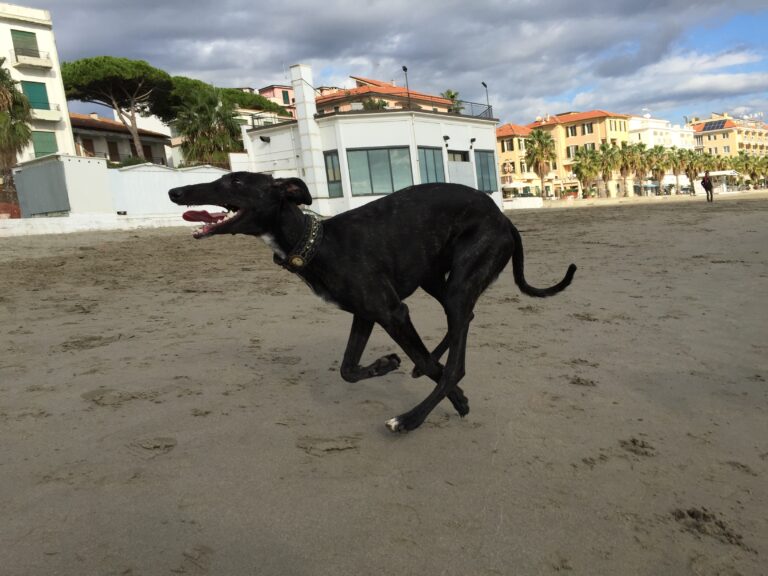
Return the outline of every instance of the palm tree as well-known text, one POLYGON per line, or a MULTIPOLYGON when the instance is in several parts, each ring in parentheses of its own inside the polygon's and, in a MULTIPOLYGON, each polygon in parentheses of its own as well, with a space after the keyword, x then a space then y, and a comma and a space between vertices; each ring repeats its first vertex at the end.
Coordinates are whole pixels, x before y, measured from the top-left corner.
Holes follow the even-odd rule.
POLYGON ((26 96, 16 89, 17 82, 11 77, 9 72, 3 65, 6 58, 0 58, 0 177, 2 177, 2 189, 0 193, 0 201, 12 204, 18 204, 18 200, 14 182, 12 168, 17 162, 17 157, 30 143, 32 136, 30 125, 31 119, 30 105, 26 96))
POLYGON ((458 99, 459 95, 459 92, 449 89, 440 94, 441 97, 447 99, 451 101, 451 105, 448 112, 456 113, 460 113, 463 108, 463 106, 458 99))
POLYGON ((596 178, 599 172, 599 162, 598 153, 593 149, 579 148, 576 152, 574 157, 573 172, 577 178, 583 190, 588 190, 596 178))
POLYGON ((662 195, 664 194, 663 185, 663 179, 669 164, 667 149, 660 145, 656 145, 648 151, 648 157, 650 169, 654 178, 657 182, 658 186, 658 193, 662 195))
POLYGON ((644 181, 649 169, 649 165, 646 147, 645 143, 639 142, 633 145, 634 150, 633 159, 633 169, 640 186, 640 194, 644 196, 644 181))
POLYGON ((204 163, 228 167, 228 153, 242 150, 240 138, 240 125, 236 119, 233 105, 223 100, 219 89, 212 88, 209 90, 202 90, 195 94, 190 103, 184 106, 177 115, 176 128, 183 138, 182 147, 186 162, 196 164, 204 163))
POLYGON ((676 193, 680 195, 680 189, 679 176, 684 171, 685 165, 685 150, 677 148, 673 146, 668 152, 668 165, 675 177, 676 184, 675 185, 676 193))
POLYGON ((622 180, 623 196, 628 197, 629 196, 627 188, 627 179, 633 170, 634 162, 634 157, 636 153, 634 146, 625 141, 623 141, 618 151, 618 167, 622 180))
POLYGON ((532 130, 526 141, 526 150, 525 155, 526 165, 534 170, 541 180, 541 195, 545 196, 544 178, 551 169, 551 165, 556 160, 555 143, 550 133, 537 128, 532 130))
POLYGON ((599 165, 602 178, 605 196, 610 197, 609 181, 612 179, 614 170, 618 168, 620 163, 619 150, 615 145, 603 142, 599 150, 599 165))
POLYGON ((691 193, 695 195, 695 188, 694 186, 695 182, 698 178, 699 173, 704 169, 704 158, 703 153, 692 150, 685 150, 683 155, 685 160, 684 171, 689 181, 691 189, 691 193))

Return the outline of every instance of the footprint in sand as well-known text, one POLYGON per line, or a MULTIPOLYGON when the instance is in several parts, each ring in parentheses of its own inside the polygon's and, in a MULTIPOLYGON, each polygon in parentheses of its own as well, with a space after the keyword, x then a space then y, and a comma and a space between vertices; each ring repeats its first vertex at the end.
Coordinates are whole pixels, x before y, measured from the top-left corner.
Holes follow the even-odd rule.
POLYGON ((651 457, 656 455, 656 449, 648 443, 642 440, 633 437, 627 440, 620 440, 619 445, 625 450, 639 456, 651 457))
POLYGON ((177 440, 172 437, 155 437, 136 440, 128 444, 127 447, 133 454, 145 459, 151 459, 161 455, 167 454, 175 448, 177 444, 177 440))
POLYGON ((333 438, 327 438, 308 436, 301 436, 295 445, 309 454, 315 456, 325 456, 331 454, 347 451, 358 451, 360 442, 360 436, 341 436, 333 438))
POLYGON ((756 551, 747 545, 744 541, 742 535, 737 533, 726 524, 725 521, 717 517, 717 515, 706 508, 702 507, 701 508, 675 509, 671 512, 672 517, 682 526, 683 531, 693 534, 698 538, 705 536, 712 538, 726 544, 733 545, 749 552, 756 553, 756 551))

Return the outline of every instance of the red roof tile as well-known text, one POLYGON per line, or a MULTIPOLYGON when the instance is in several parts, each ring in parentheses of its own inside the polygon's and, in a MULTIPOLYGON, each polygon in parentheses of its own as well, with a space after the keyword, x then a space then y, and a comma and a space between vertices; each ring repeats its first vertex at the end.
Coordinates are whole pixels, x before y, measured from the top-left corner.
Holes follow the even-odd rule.
POLYGON ((351 76, 358 84, 358 87, 350 89, 339 89, 338 91, 318 97, 315 102, 319 105, 323 105, 338 100, 346 100, 352 98, 366 95, 379 96, 410 97, 417 100, 432 102, 447 107, 452 104, 451 100, 398 86, 395 86, 391 83, 359 77, 351 76))
POLYGON ((627 115, 609 112, 602 110, 592 110, 585 112, 568 112, 555 115, 535 121, 527 125, 528 128, 535 128, 543 126, 548 126, 558 124, 566 124, 590 119, 607 118, 618 118, 627 119, 631 116, 627 115))
MULTIPOLYGON (((120 122, 115 120, 102 117, 93 118, 91 115, 74 113, 69 113, 72 128, 79 128, 104 131, 126 133, 130 134, 129 130, 120 122)), ((171 138, 164 134, 139 128, 138 132, 140 136, 152 137, 166 139, 171 138)))
POLYGON ((525 126, 510 124, 509 123, 501 126, 496 130, 496 137, 507 137, 511 136, 526 137, 530 135, 531 129, 525 126))

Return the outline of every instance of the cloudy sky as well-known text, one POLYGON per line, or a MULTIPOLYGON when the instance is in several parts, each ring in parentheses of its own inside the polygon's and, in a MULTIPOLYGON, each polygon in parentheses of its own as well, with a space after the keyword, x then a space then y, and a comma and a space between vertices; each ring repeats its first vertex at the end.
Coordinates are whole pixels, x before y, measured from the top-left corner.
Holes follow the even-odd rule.
POLYGON ((456 89, 461 99, 485 103, 485 81, 494 113, 502 122, 527 123, 541 115, 598 108, 635 115, 647 112, 680 124, 685 116, 708 116, 711 111, 727 111, 741 115, 765 112, 768 121, 768 7, 765 0, 519 0, 421 0, 362 0, 350 1, 284 0, 277 2, 227 0, 30 0, 19 3, 51 10, 60 58, 65 62, 104 54, 143 60, 174 75, 185 75, 222 86, 255 87, 288 82, 287 67, 298 62, 312 65, 315 85, 348 86, 350 74, 405 84, 401 66, 407 65, 410 88, 433 93, 456 89))

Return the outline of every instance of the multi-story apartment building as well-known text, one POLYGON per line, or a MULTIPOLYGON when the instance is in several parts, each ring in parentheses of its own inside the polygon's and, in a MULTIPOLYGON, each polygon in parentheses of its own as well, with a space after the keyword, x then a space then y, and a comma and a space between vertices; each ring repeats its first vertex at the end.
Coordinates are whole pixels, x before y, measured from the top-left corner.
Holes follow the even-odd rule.
POLYGON ((749 155, 760 156, 768 156, 768 126, 762 120, 754 119, 735 118, 726 113, 720 114, 713 113, 709 119, 704 120, 693 118, 690 125, 694 131, 695 149, 714 155, 729 157, 736 156, 742 151, 749 155))
POLYGON ((292 118, 296 118, 296 113, 294 92, 292 86, 282 85, 269 85, 258 90, 258 94, 279 105, 286 109, 290 113, 292 118))
POLYGON ((32 110, 32 142, 18 157, 19 162, 54 153, 75 154, 74 143, 55 40, 49 11, 8 4, 0 2, 0 57, 4 59, 3 66, 9 70, 11 77, 19 83, 18 88, 28 97, 32 110))
POLYGON ((694 130, 689 126, 672 125, 671 121, 660 119, 656 119, 649 116, 633 116, 629 118, 629 125, 630 143, 644 143, 648 149, 658 145, 667 148, 694 149, 694 130))
MULTIPOLYGON (((107 118, 99 117, 97 113, 85 114, 70 113, 70 120, 73 130, 76 151, 78 156, 107 158, 109 162, 117 163, 137 157, 137 151, 129 130, 122 122, 107 118)), ((167 165, 166 148, 170 143, 170 137, 166 134, 139 128, 139 137, 142 147, 142 151, 147 162, 163 165, 167 165)))
POLYGON ((526 148, 526 139, 530 134, 530 128, 513 124, 505 124, 496 129, 497 147, 497 154, 499 161, 499 171, 503 194, 505 198, 518 195, 527 195, 532 193, 540 187, 539 177, 527 167, 525 158, 526 148))
MULTIPOLYGON (((536 119, 537 120, 526 127, 530 129, 541 129, 550 133, 555 142, 556 160, 552 170, 545 179, 546 195, 558 192, 565 193, 577 192, 579 184, 572 170, 578 148, 597 149, 604 143, 620 146, 622 142, 629 142, 629 116, 600 110, 593 110, 585 112, 568 112, 536 119)), ((612 196, 616 194, 616 189, 609 189, 612 196)))

